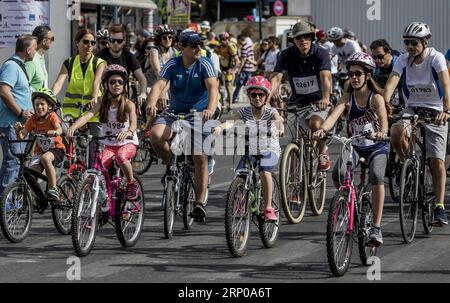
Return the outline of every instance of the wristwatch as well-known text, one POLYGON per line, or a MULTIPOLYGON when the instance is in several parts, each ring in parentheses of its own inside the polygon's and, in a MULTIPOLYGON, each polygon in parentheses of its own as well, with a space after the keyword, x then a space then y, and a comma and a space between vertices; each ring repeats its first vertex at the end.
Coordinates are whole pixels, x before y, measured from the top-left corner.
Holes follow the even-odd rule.
POLYGON ((21 111, 19 115, 16 117, 21 118, 23 117, 24 110, 22 108, 21 111))

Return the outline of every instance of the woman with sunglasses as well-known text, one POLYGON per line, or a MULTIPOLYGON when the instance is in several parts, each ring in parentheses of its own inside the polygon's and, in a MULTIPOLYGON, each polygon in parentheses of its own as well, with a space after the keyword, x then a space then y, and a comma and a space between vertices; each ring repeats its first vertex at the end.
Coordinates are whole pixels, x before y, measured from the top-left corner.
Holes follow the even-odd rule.
MULTIPOLYGON (((372 202, 374 214, 372 226, 369 236, 369 245, 380 246, 383 242, 381 230, 381 221, 384 204, 385 193, 384 188, 384 179, 387 162, 387 142, 383 141, 388 131, 388 124, 387 117, 390 110, 389 106, 384 100, 381 91, 377 86, 373 78, 376 65, 372 57, 366 53, 359 52, 350 56, 346 62, 346 66, 350 80, 350 84, 348 90, 338 102, 335 108, 329 117, 324 122, 319 130, 314 133, 314 137, 321 138, 329 131, 344 112, 347 116, 347 127, 349 137, 356 135, 363 132, 371 132, 373 135, 373 139, 360 138, 352 143, 358 157, 362 157, 368 160, 369 168, 369 181, 372 187, 372 202)), ((339 159, 334 167, 332 175, 334 183, 337 188, 343 183, 345 171, 342 167, 345 166, 343 159, 339 159)))
POLYGON ((113 64, 107 67, 102 78, 103 87, 105 92, 101 102, 97 103, 95 107, 89 111, 74 123, 67 131, 67 136, 72 137, 75 131, 86 124, 91 118, 98 114, 100 119, 101 127, 103 135, 109 134, 113 135, 117 135, 117 139, 108 139, 100 141, 106 146, 102 153, 101 160, 105 168, 111 166, 114 158, 127 180, 127 190, 125 195, 127 200, 136 200, 138 196, 138 182, 134 179, 130 160, 135 156, 138 143, 138 138, 136 133, 137 121, 135 106, 133 102, 127 99, 127 93, 126 89, 128 80, 128 74, 125 68, 120 65, 113 64), (132 140, 127 138, 132 136, 132 140))
MULTIPOLYGON (((276 221, 277 217, 274 209, 272 206, 272 195, 273 187, 271 171, 277 166, 281 151, 278 137, 284 135, 284 125, 281 117, 276 109, 266 105, 271 91, 271 82, 262 76, 255 76, 248 81, 246 87, 248 98, 249 96, 251 106, 239 109, 233 118, 234 122, 228 121, 218 126, 214 130, 214 134, 217 136, 221 134, 224 129, 228 129, 233 127, 235 121, 243 121, 248 129, 251 136, 256 136, 258 131, 263 136, 265 136, 264 132, 271 132, 272 136, 269 140, 268 146, 262 145, 259 139, 257 145, 250 145, 250 154, 254 156, 262 154, 263 158, 261 160, 260 173, 263 189, 263 198, 266 203, 264 211, 264 217, 266 221, 276 221)), ((238 169, 244 166, 242 158, 238 165, 238 169)), ((257 161, 253 157, 253 161, 257 161)))
POLYGON ((153 36, 149 38, 147 38, 143 41, 140 49, 137 58, 141 66, 141 68, 147 80, 147 85, 148 91, 157 79, 156 75, 151 71, 151 67, 150 58, 151 50, 155 48, 155 39, 153 36))
MULTIPOLYGON (((448 221, 444 207, 446 176, 445 161, 447 145, 448 126, 447 121, 450 116, 450 80, 446 62, 444 55, 428 45, 432 36, 429 26, 422 22, 412 22, 405 29, 403 33, 404 44, 407 52, 399 57, 387 82, 384 92, 384 100, 390 100, 401 78, 404 97, 406 106, 404 112, 415 114, 419 108, 435 116, 434 124, 426 124, 426 130, 425 141, 427 157, 430 159, 432 178, 435 190, 435 204, 434 215, 436 221, 432 224, 447 225, 448 221)), ((391 127, 391 141, 401 161, 405 158, 403 151, 408 150, 407 130, 408 130, 406 121, 401 121, 391 127)))
MULTIPOLYGON (((175 48, 173 46, 174 35, 174 31, 168 24, 164 24, 158 26, 155 31, 156 32, 155 43, 155 47, 150 52, 150 64, 151 68, 150 70, 151 76, 149 77, 156 79, 148 87, 152 87, 158 77, 159 76, 163 66, 173 57, 175 56, 176 52, 175 48)), ((159 108, 166 108, 168 101, 168 95, 169 85, 161 92, 159 98, 159 108)))

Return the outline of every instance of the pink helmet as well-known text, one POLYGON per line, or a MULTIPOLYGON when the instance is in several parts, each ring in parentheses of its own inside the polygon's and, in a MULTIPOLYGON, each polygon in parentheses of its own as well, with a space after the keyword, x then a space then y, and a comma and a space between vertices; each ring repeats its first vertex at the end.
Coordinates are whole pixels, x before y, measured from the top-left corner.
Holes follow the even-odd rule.
POLYGON ((117 64, 113 64, 108 66, 107 67, 102 76, 102 82, 104 82, 108 80, 110 76, 115 75, 119 75, 123 78, 124 82, 127 82, 128 80, 128 75, 127 70, 122 66, 117 64))
POLYGON ((363 52, 357 52, 353 54, 346 60, 346 65, 347 69, 348 69, 350 65, 359 65, 366 69, 367 69, 372 72, 376 69, 376 64, 372 57, 368 54, 363 52))
POLYGON ((246 86, 246 91, 253 88, 255 89, 259 89, 263 90, 268 94, 270 94, 271 90, 271 82, 262 76, 253 76, 255 77, 250 78, 246 86))

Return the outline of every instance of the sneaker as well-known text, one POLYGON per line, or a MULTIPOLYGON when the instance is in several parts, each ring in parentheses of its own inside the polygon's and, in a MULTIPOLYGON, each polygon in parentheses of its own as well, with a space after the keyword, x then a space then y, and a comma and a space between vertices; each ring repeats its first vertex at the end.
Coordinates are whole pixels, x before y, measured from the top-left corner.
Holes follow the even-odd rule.
POLYGON ((125 198, 130 201, 137 200, 139 195, 138 191, 139 189, 138 183, 135 179, 133 182, 129 183, 127 183, 127 187, 125 195, 125 198))
POLYGON ((326 153, 321 153, 319 156, 319 164, 318 166, 319 170, 323 171, 327 171, 330 169, 331 165, 329 157, 328 152, 324 152, 326 153))
POLYGON ((448 225, 448 219, 444 208, 440 207, 436 207, 434 210, 434 215, 437 225, 448 225))
POLYGON ((265 208, 264 213, 265 221, 275 221, 277 220, 277 216, 276 216, 274 208, 270 207, 266 207, 268 208, 265 208))
POLYGON ((56 187, 54 188, 49 188, 48 191, 47 198, 50 200, 54 201, 58 201, 60 199, 60 195, 59 191, 56 187))
POLYGON ((214 171, 215 161, 211 156, 208 156, 208 170, 209 176, 213 174, 214 171))
POLYGON ((191 217, 193 217, 195 222, 205 222, 205 219, 207 212, 206 212, 204 204, 200 202, 196 202, 194 209, 192 210, 191 217))
POLYGON ((383 244, 383 239, 381 229, 380 227, 376 227, 372 226, 369 233, 369 238, 367 244, 366 242, 366 246, 373 246, 377 247, 383 244))

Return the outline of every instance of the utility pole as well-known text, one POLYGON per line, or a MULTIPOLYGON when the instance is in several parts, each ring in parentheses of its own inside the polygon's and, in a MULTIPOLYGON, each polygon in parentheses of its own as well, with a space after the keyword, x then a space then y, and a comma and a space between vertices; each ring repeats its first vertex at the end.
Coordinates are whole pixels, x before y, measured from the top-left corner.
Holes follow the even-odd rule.
POLYGON ((261 43, 263 39, 262 26, 262 12, 263 0, 257 0, 259 5, 259 9, 258 13, 259 17, 259 31, 260 43, 261 43))

